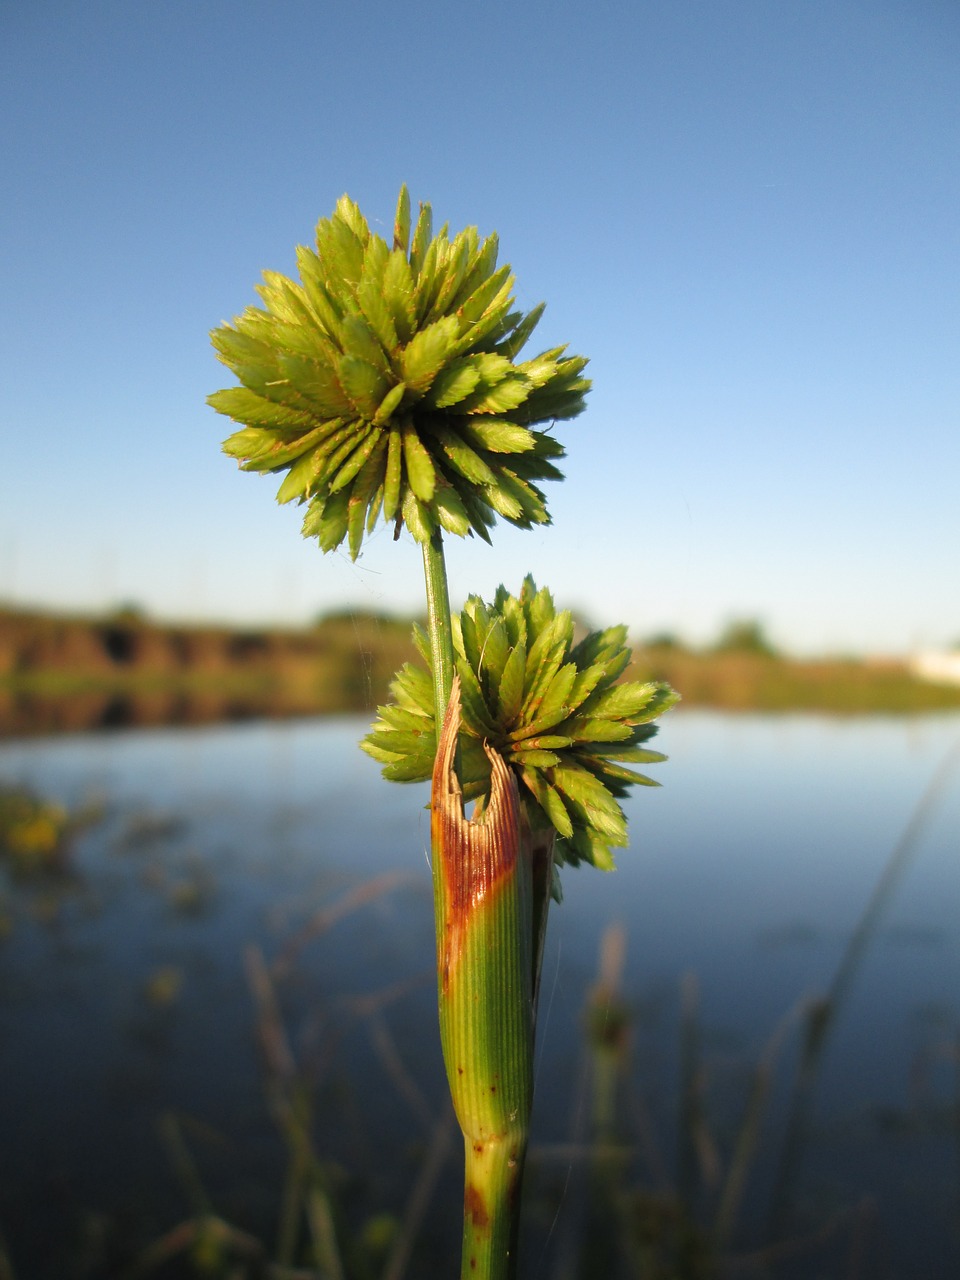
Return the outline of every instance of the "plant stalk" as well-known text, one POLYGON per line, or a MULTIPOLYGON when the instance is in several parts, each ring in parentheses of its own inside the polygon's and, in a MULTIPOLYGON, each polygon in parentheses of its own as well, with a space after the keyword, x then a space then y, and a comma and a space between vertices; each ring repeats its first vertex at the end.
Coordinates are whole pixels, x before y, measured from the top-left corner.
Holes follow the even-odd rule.
POLYGON ((439 530, 423 548, 429 638, 437 727, 437 749, 431 801, 432 863, 437 943, 438 1005, 442 1045, 452 1099, 464 1140, 465 1162, 462 1280, 512 1280, 516 1277, 520 1194, 532 1103, 535 1010, 552 875, 554 832, 531 832, 522 810, 516 778, 491 747, 491 795, 481 815, 465 818, 459 780, 460 685, 456 673, 450 605, 442 540, 439 530))
POLYGON ((423 546, 423 554, 428 620, 428 634, 430 642, 435 701, 435 715, 438 733, 449 699, 455 668, 450 603, 441 531, 437 530, 423 546))
POLYGON ((460 681, 455 675, 439 738, 431 801, 431 834, 436 892, 436 925, 439 1023, 448 1084, 465 1145, 465 1172, 462 1280, 511 1280, 515 1277, 521 1176, 528 1137, 533 1088, 533 961, 530 854, 522 835, 523 825, 517 781, 501 757, 487 746, 492 771, 490 798, 481 816, 467 820, 454 761, 460 718, 460 681))
POLYGON ((526 1135, 510 1141, 473 1142, 465 1136, 465 1194, 461 1280, 473 1280, 477 1276, 489 1280, 515 1280, 517 1273, 517 1248, 520 1192, 526 1143, 526 1135))

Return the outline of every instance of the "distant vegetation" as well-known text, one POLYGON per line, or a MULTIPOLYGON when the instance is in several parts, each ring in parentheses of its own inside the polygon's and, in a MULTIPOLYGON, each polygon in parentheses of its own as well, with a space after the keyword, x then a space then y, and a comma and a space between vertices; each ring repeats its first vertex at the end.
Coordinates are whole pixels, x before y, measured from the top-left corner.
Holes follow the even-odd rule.
MULTIPOLYGON (((130 604, 103 617, 83 618, 0 608, 0 737, 150 723, 178 723, 371 711, 386 699, 392 673, 415 653, 410 639, 411 619, 351 608, 326 613, 305 629, 164 625, 150 620, 139 607, 130 604)), ((682 693, 684 707, 705 706, 741 711, 917 712, 960 707, 960 688, 916 680, 903 663, 844 659, 796 660, 780 654, 755 620, 730 623, 713 644, 695 649, 673 634, 662 633, 636 643, 629 677, 665 680, 682 693)))
POLYGON ((695 649, 673 634, 661 633, 635 644, 632 672, 667 681, 682 692, 685 706, 704 706, 733 711, 785 712, 806 710, 839 713, 915 713, 960 707, 960 687, 932 683, 917 678, 903 661, 892 659, 858 659, 850 657, 799 659, 783 654, 767 636, 760 621, 742 618, 728 623, 714 643, 695 649))

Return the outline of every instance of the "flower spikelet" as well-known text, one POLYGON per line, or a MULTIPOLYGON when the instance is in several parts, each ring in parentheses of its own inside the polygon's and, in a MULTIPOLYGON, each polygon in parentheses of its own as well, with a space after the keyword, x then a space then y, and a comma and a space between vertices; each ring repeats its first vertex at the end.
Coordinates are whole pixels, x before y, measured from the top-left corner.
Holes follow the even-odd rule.
MULTIPOLYGON (((644 745, 656 734, 655 720, 679 699, 668 685, 658 682, 618 682, 631 658, 624 626, 594 632, 575 643, 573 618, 568 611, 557 612, 551 595, 527 577, 518 598, 499 588, 491 606, 471 596, 460 615, 452 618, 462 702, 460 783, 465 798, 477 798, 482 808, 490 788, 490 762, 484 744, 499 754, 518 777, 526 819, 533 828, 553 827, 557 835, 557 860, 573 864, 586 861, 604 869, 613 868, 612 849, 627 845, 626 819, 620 804, 632 785, 659 785, 629 765, 659 763, 667 758, 644 745)), ((395 701, 378 709, 378 719, 362 745, 381 764, 387 779, 418 782, 431 776, 436 747, 433 683, 428 669, 408 662, 390 686, 395 701)), ((429 647, 422 629, 414 629, 420 653, 429 668, 429 647)))
POLYGON ((276 498, 306 504, 303 535, 317 538, 324 552, 347 542, 353 559, 380 517, 424 543, 439 529, 461 536, 475 532, 486 540, 497 515, 521 528, 550 522, 540 481, 563 478, 555 464, 565 451, 547 431, 552 422, 580 413, 590 382, 581 375, 587 361, 556 346, 520 363, 517 358, 543 312, 542 304, 527 313, 514 309, 510 266, 497 267, 498 237, 481 238, 474 226, 449 239, 447 226, 433 236, 431 206, 423 204, 411 235, 410 199, 404 186, 398 202, 392 245, 371 230, 356 204, 344 195, 331 218, 318 222, 315 248, 298 248, 299 282, 269 271, 257 289, 262 302, 211 333, 213 346, 241 385, 213 393, 207 402, 242 426, 223 445, 246 471, 285 473, 276 498))

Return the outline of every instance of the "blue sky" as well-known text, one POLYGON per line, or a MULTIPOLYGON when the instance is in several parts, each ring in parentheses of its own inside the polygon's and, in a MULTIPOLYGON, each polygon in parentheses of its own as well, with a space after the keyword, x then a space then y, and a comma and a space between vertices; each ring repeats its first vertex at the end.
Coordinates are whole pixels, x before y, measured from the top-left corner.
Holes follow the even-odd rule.
POLYGON ((598 624, 624 620, 639 634, 670 628, 699 643, 733 617, 760 617, 778 642, 797 651, 898 652, 960 640, 957 569, 960 558, 960 11, 951 0, 713 0, 623 4, 387 2, 45 3, 0 5, 0 133, 4 178, 0 238, 5 296, 0 315, 0 600, 88 610, 136 600, 158 617, 300 622, 328 608, 420 609, 419 549, 382 529, 355 565, 299 538, 299 512, 274 504, 275 481, 242 474, 218 450, 228 424, 204 405, 205 394, 233 381, 212 355, 207 332, 251 303, 262 268, 293 272, 294 250, 346 190, 374 223, 389 228, 400 183, 434 206, 435 222, 498 231, 521 305, 549 304, 531 350, 562 342, 592 359, 589 411, 565 427, 567 482, 549 489, 554 526, 528 534, 500 528, 492 546, 453 543, 447 552, 453 597, 518 584, 527 571, 598 624))

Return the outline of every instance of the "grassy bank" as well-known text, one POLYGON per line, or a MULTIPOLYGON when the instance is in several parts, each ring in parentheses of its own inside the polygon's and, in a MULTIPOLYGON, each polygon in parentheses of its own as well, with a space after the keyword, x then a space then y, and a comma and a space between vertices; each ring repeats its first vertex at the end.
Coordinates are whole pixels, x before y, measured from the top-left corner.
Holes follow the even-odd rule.
MULTIPOLYGON (((98 618, 69 617, 0 609, 0 737, 152 724, 190 724, 264 717, 286 717, 370 711, 387 697, 389 681, 401 663, 414 657, 409 620, 356 611, 328 615, 308 629, 160 625, 129 610, 98 618)), ((917 713, 960 708, 960 687, 934 684, 915 678, 904 663, 831 659, 798 661, 772 652, 754 635, 699 651, 675 642, 637 644, 628 677, 665 680, 682 693, 684 707, 708 707, 734 711, 823 711, 837 713, 917 713)))
POLYGON ((796 660, 774 655, 743 651, 691 651, 680 647, 642 646, 635 648, 631 676, 665 680, 682 692, 684 706, 705 706, 732 711, 781 712, 807 710, 845 714, 868 713, 918 713, 960 708, 960 686, 938 685, 914 677, 904 662, 844 659, 796 660))

